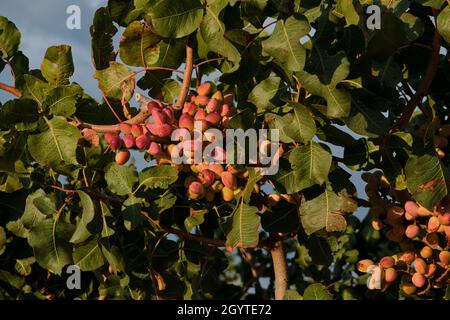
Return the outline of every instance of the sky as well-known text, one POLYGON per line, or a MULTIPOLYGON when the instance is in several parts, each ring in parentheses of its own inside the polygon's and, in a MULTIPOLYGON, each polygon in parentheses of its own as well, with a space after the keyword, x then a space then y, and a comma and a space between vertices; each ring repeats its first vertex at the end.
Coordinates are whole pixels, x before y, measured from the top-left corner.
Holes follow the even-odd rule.
MULTIPOLYGON (((12 1, 0 0, 0 15, 4 16, 16 24, 21 33, 21 42, 20 49, 30 59, 30 69, 36 69, 40 67, 47 48, 54 45, 66 44, 71 46, 75 68, 74 76, 71 79, 81 85, 85 90, 89 94, 96 98, 100 96, 96 80, 92 77, 94 70, 91 60, 90 37, 89 29, 96 9, 107 4, 107 0, 16 0, 12 1), (71 30, 67 28, 66 23, 69 16, 66 12, 67 7, 71 5, 78 5, 81 10, 81 30, 71 30)), ((12 80, 6 67, 0 75, 0 81, 11 85, 12 80)), ((5 102, 13 97, 9 94, 4 92, 0 92, 0 102, 5 102)))

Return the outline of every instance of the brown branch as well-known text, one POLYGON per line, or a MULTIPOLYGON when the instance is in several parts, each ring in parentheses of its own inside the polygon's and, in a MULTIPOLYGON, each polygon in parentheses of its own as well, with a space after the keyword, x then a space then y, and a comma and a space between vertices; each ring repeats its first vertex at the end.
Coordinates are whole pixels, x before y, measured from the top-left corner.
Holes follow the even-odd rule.
POLYGON ((22 93, 17 89, 16 88, 3 83, 0 83, 0 89, 10 93, 20 98, 22 95, 22 93))
POLYGON ((179 110, 183 107, 191 85, 191 80, 193 68, 193 52, 192 41, 190 38, 186 47, 186 58, 184 76, 181 90, 178 98, 175 104, 174 103, 174 108, 179 110))
MULTIPOLYGON (((427 95, 429 89, 436 74, 438 66, 439 58, 439 53, 441 45, 441 36, 436 28, 434 35, 432 45, 432 50, 429 62, 425 73, 417 91, 414 95, 408 102, 403 113, 397 123, 391 131, 395 132, 396 131, 404 129, 407 125, 409 121, 412 116, 414 111, 418 104, 422 101, 423 97, 427 95)), ((433 10, 435 16, 437 15, 436 10, 433 10)))
POLYGON ((283 246, 283 242, 280 238, 270 250, 273 262, 274 273, 275 293, 275 300, 282 300, 288 287, 287 265, 284 251, 283 246))

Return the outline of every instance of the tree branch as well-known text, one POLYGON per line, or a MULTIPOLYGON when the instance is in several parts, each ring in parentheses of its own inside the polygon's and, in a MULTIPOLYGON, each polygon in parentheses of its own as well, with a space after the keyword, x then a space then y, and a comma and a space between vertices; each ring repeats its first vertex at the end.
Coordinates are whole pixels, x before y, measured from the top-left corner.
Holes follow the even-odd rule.
POLYGON ((275 291, 275 300, 282 300, 288 287, 287 264, 283 246, 283 242, 280 238, 270 250, 273 262, 274 273, 275 291))
MULTIPOLYGON (((402 130, 406 127, 409 121, 412 116, 414 111, 417 106, 427 94, 432 82, 435 77, 438 66, 439 58, 439 53, 441 45, 441 37, 436 28, 434 35, 432 45, 432 50, 429 62, 426 71, 424 75, 417 91, 414 95, 408 102, 403 113, 397 123, 394 127, 392 131, 402 130)), ((433 10, 435 17, 437 16, 436 10, 433 10)))
POLYGON ((179 97, 174 105, 174 108, 179 110, 183 107, 191 85, 191 80, 193 68, 193 54, 192 41, 190 38, 186 47, 186 58, 184 75, 182 87, 180 91, 179 97))
POLYGON ((0 89, 10 93, 20 98, 22 95, 22 93, 17 89, 13 87, 3 83, 0 83, 0 89))

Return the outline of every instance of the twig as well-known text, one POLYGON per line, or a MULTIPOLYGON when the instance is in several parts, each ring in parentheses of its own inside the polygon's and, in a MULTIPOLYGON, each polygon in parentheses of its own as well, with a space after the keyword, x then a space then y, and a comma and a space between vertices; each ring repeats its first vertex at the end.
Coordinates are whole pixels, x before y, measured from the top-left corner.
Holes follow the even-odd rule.
POLYGON ((191 85, 191 80, 193 68, 193 54, 192 39, 189 39, 189 40, 186 46, 186 56, 184 76, 181 90, 178 98, 176 102, 173 106, 174 108, 179 110, 183 107, 191 85))
POLYGON ((22 95, 22 93, 17 89, 16 88, 3 83, 0 83, 0 89, 10 93, 16 96, 17 97, 21 97, 22 95))
POLYGON ((270 251, 272 257, 273 263, 274 273, 275 295, 275 300, 282 300, 288 287, 287 265, 284 251, 283 246, 283 241, 280 239, 276 241, 276 242, 270 251))

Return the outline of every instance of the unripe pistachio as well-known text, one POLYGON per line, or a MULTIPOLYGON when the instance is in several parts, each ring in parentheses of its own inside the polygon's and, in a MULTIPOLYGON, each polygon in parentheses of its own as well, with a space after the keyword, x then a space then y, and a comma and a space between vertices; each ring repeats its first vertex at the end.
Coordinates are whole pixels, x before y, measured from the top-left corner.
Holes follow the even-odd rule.
POLYGON ((106 141, 110 144, 111 144, 111 142, 118 139, 119 137, 119 133, 117 132, 106 132, 105 134, 104 132, 104 137, 106 141))
POLYGON ((408 225, 405 231, 405 235, 409 238, 412 239, 418 236, 420 231, 420 227, 414 224, 410 224, 412 225, 408 225))
POLYGON ((157 102, 153 100, 153 101, 148 102, 147 106, 147 110, 151 113, 153 109, 157 109, 161 108, 161 105, 157 102))
POLYGON ((407 283, 403 283, 401 287, 403 292, 407 294, 407 295, 411 295, 415 293, 417 289, 413 283, 409 283, 409 282, 407 283))
POLYGON ((443 213, 439 214, 438 218, 441 225, 450 225, 450 213, 446 212, 447 213, 443 213))
POLYGON ((235 176, 231 173, 227 171, 224 171, 221 175, 221 180, 223 184, 227 187, 231 189, 235 189, 237 186, 237 181, 236 176, 235 176))
POLYGON ((135 141, 136 147, 139 149, 144 149, 148 148, 150 141, 149 137, 147 135, 143 134, 143 135, 138 136, 135 141))
POLYGON ((195 120, 204 120, 206 118, 206 114, 205 110, 200 108, 201 109, 198 109, 194 117, 195 120))
POLYGON ((152 155, 156 155, 160 153, 161 151, 161 145, 153 141, 151 141, 147 150, 148 153, 152 155))
POLYGON ((212 99, 214 99, 220 102, 222 102, 224 98, 223 97, 222 92, 218 90, 219 91, 217 91, 212 95, 212 99))
MULTIPOLYGON (((196 120, 196 122, 199 121, 200 123, 199 129, 198 127, 197 130, 198 128, 201 132, 205 132, 209 127, 209 123, 204 119, 202 120, 196 120)), ((195 129, 195 124, 194 127, 195 129)))
POLYGON ((414 273, 411 280, 412 280, 412 283, 418 288, 420 288, 424 286, 426 282, 426 279, 423 274, 418 273, 414 273))
POLYGON ((418 212, 419 206, 415 203, 417 202, 411 201, 406 201, 404 205, 404 207, 407 213, 414 217, 416 217, 418 216, 418 212))
POLYGON ((119 165, 123 165, 124 164, 129 160, 130 156, 130 152, 127 150, 119 150, 116 154, 115 158, 115 162, 119 165))
POLYGON ((223 187, 221 191, 223 200, 227 202, 229 202, 233 200, 234 198, 234 194, 233 190, 225 186, 226 187, 223 187))
POLYGON ((174 128, 171 125, 167 124, 158 125, 154 124, 147 124, 147 128, 150 132, 152 134, 159 137, 164 138, 170 136, 174 128))
POLYGON ((130 124, 126 123, 122 122, 124 123, 120 123, 119 126, 120 131, 125 134, 130 134, 131 132, 131 130, 132 126, 130 124))
POLYGON ((135 137, 137 137, 143 134, 143 130, 142 126, 137 124, 133 124, 131 130, 131 134, 135 137))
POLYGON ((388 283, 390 283, 396 280, 397 276, 397 271, 393 268, 392 267, 385 270, 385 281, 388 283))
POLYGON ((222 117, 229 117, 233 116, 236 112, 236 109, 230 105, 228 104, 223 104, 221 108, 220 113, 222 117))
POLYGON ((212 130, 207 130, 204 132, 204 136, 205 140, 209 142, 213 142, 217 140, 217 133, 213 131, 218 129, 210 129, 212 130))
POLYGON ((166 124, 168 119, 166 114, 162 111, 158 109, 154 108, 151 113, 155 124, 157 125, 166 124))
POLYGON ((190 116, 194 116, 197 110, 197 109, 196 105, 192 102, 186 102, 183 108, 182 112, 183 114, 186 113, 190 115, 190 116))
POLYGON ((413 221, 417 218, 411 215, 407 212, 405 212, 405 219, 408 221, 413 221))
POLYGON ((431 216, 433 213, 424 207, 420 206, 419 207, 417 210, 418 215, 424 217, 431 216))
POLYGON ((185 113, 181 115, 179 119, 179 127, 188 129, 189 131, 193 131, 194 127, 194 119, 187 113, 185 113))
POLYGON ((394 266, 395 265, 395 261, 393 257, 389 256, 386 256, 381 259, 379 263, 381 267, 386 268, 390 268, 394 266))
POLYGON ((197 181, 196 177, 192 176, 189 176, 185 178, 184 182, 184 186, 185 188, 189 188, 190 184, 193 182, 197 181))
POLYGON ((203 83, 197 87, 197 91, 198 95, 203 96, 207 96, 211 93, 212 89, 212 83, 208 82, 204 82, 206 83, 203 83))
POLYGON ((400 257, 400 260, 403 261, 408 264, 412 263, 414 260, 415 256, 414 252, 410 251, 406 252, 403 252, 400 257))
POLYGON ((371 260, 369 259, 363 259, 365 260, 360 260, 357 264, 357 270, 361 272, 366 272, 369 266, 373 265, 375 263, 371 260))
POLYGON ((205 108, 206 112, 209 113, 215 112, 219 110, 220 106, 220 105, 219 101, 213 98, 208 102, 208 103, 205 108))
POLYGON ((450 265, 450 252, 448 251, 441 251, 439 254, 439 259, 441 263, 445 266, 446 266, 450 265))
POLYGON ((226 153, 224 149, 222 147, 216 146, 211 153, 212 157, 215 161, 220 162, 222 163, 226 161, 226 153))
POLYGON ((432 248, 428 246, 425 246, 421 249, 420 254, 423 257, 421 258, 427 259, 432 257, 433 253, 433 252, 432 248))
POLYGON ((416 258, 413 263, 414 264, 414 268, 416 272, 422 274, 426 274, 428 271, 428 266, 426 262, 421 258, 416 258))
POLYGON ((126 134, 123 138, 123 143, 126 148, 132 148, 135 144, 135 138, 130 134, 126 134))
POLYGON ((217 163, 212 163, 208 164, 208 169, 214 172, 216 178, 219 179, 221 178, 221 175, 224 171, 224 169, 222 165, 217 163))
POLYGON ((225 116, 222 119, 222 127, 225 128, 229 128, 229 123, 231 119, 231 117, 225 116))
POLYGON ((196 97, 195 102, 196 105, 201 107, 205 107, 208 103, 209 101, 209 97, 204 95, 200 95, 196 97))
POLYGON ((204 169, 206 170, 201 171, 199 178, 201 182, 205 185, 209 186, 210 185, 214 182, 215 178, 215 173, 208 169, 204 169))
POLYGON ((117 135, 117 137, 116 138, 111 140, 109 144, 111 150, 115 151, 119 149, 123 146, 123 142, 121 138, 117 135))
POLYGON ((204 192, 204 188, 202 184, 201 183, 197 181, 193 181, 189 186, 189 190, 194 193, 201 194, 204 192))
POLYGON ((176 123, 175 122, 175 115, 174 110, 172 106, 169 106, 165 108, 164 107, 163 111, 166 116, 167 120, 167 123, 172 124, 176 123))
POLYGON ((445 153, 442 149, 438 148, 435 148, 435 150, 437 154, 439 159, 441 159, 445 158, 446 154, 445 153))
POLYGON ((427 228, 428 232, 432 233, 438 231, 440 226, 439 218, 435 216, 433 216, 429 218, 427 228))
POLYGON ((213 113, 208 114, 205 119, 210 124, 215 126, 219 124, 222 118, 221 117, 217 112, 213 112, 213 113))

